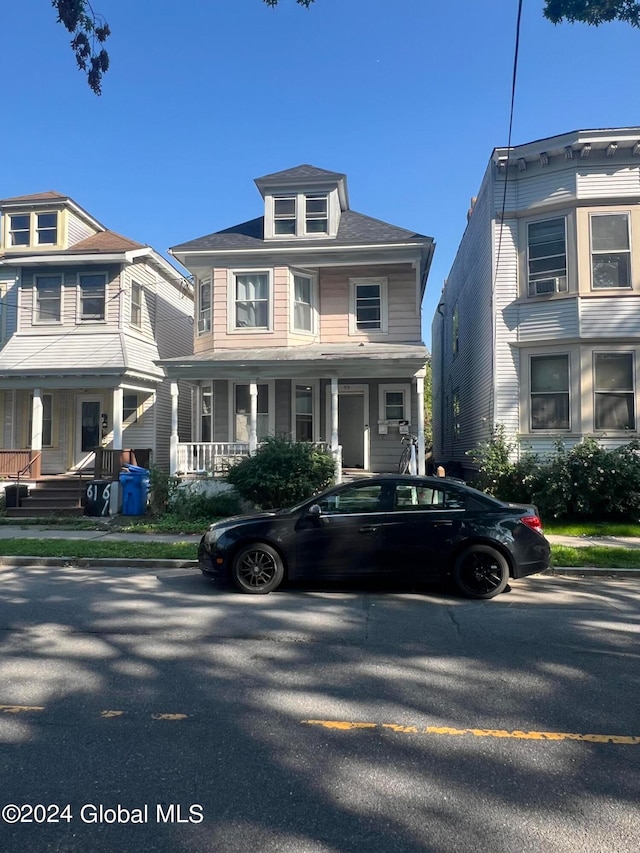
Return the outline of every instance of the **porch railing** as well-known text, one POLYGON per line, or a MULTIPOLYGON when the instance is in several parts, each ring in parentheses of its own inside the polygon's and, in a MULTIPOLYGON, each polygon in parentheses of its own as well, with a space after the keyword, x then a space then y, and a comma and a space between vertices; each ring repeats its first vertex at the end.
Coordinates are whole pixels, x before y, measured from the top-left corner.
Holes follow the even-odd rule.
POLYGON ((2 449, 0 452, 0 479, 5 479, 21 477, 23 479, 36 479, 40 477, 41 459, 41 452, 28 449, 2 449))
MULTIPOLYGON (((181 476, 195 475, 208 476, 224 476, 228 471, 230 467, 249 455, 249 445, 245 442, 193 442, 189 443, 178 443, 177 450, 177 462, 176 475, 181 476)), ((341 471, 341 448, 339 448, 336 464, 336 472, 341 471)), ((317 442, 316 446, 323 449, 329 449, 329 445, 324 442, 317 442)))

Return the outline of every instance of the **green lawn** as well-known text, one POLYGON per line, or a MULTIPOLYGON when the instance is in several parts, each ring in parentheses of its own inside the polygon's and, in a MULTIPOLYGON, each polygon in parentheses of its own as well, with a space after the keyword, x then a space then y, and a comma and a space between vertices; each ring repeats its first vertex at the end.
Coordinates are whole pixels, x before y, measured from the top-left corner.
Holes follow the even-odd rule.
POLYGON ((640 537, 640 523, 624 522, 608 522, 588 521, 572 522, 543 519, 543 525, 545 533, 552 534, 574 536, 617 536, 640 537))

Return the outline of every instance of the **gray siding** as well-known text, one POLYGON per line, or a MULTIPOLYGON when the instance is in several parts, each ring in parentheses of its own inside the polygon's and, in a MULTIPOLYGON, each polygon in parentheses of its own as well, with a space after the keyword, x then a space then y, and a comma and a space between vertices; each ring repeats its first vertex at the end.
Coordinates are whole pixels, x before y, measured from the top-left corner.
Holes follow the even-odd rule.
POLYGON ((75 215, 69 211, 67 221, 68 237, 68 247, 71 247, 77 243, 97 233, 97 231, 75 215))
POLYGON ((622 298, 613 296, 594 299, 582 299, 580 307, 580 333, 583 338, 608 338, 616 340, 632 338, 637 339, 640 335, 640 296, 622 298))
POLYGON ((577 194, 579 198, 635 197, 640 193, 640 166, 616 166, 612 165, 607 167, 595 167, 588 169, 581 168, 577 175, 577 194))
POLYGON ((521 342, 533 342, 537 340, 543 341, 573 338, 579 334, 578 303, 578 298, 574 297, 546 302, 521 303, 518 307, 518 314, 517 339, 521 342))

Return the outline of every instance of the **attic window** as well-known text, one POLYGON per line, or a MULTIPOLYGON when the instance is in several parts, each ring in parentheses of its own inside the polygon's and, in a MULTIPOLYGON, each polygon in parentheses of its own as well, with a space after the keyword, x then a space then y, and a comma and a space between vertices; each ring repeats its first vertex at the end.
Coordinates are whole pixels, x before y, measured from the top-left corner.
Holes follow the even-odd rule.
POLYGON ((47 213, 45 214, 37 214, 37 244, 55 245, 57 242, 57 213, 47 213))
POLYGON ((52 213, 31 213, 11 215, 9 219, 9 246, 55 246, 58 242, 58 212, 52 213))
POLYGON ((30 239, 30 216, 28 215, 16 215, 10 217, 10 242, 12 246, 25 246, 29 245, 30 239))
POLYGON ((328 214, 327 195, 307 195, 305 199, 305 233, 328 233, 328 214))
POLYGON ((276 235, 296 235, 296 197, 290 197, 274 198, 274 222, 276 235))

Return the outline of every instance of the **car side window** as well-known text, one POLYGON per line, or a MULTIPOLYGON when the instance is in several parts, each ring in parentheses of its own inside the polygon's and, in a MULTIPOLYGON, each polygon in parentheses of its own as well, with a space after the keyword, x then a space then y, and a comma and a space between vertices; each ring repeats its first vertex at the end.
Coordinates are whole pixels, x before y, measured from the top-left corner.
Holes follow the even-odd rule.
POLYGON ((440 509, 459 509, 465 507, 465 500, 464 496, 444 488, 409 484, 397 484, 394 503, 394 510, 401 511, 440 509))
POLYGON ((344 489, 337 493, 329 495, 318 501, 322 514, 349 514, 373 512, 379 511, 382 492, 382 486, 378 484, 370 486, 350 487, 344 489))

